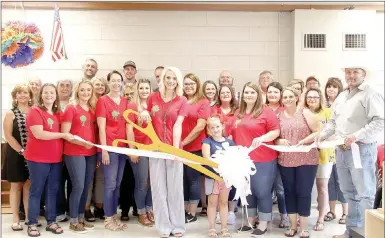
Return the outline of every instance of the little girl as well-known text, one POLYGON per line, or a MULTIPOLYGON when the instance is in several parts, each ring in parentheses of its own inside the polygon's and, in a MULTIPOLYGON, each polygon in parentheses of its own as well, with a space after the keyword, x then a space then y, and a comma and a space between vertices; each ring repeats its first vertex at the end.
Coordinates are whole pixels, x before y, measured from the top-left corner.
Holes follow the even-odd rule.
MULTIPOLYGON (((206 177, 205 180, 205 191, 208 196, 208 209, 209 231, 209 237, 217 237, 215 226, 215 218, 219 197, 219 208, 221 221, 221 229, 222 237, 230 237, 229 231, 227 227, 228 209, 228 199, 230 188, 226 188, 224 181, 219 181, 206 177)), ((233 146, 235 145, 233 141, 223 136, 223 132, 224 128, 219 118, 217 117, 211 117, 207 119, 207 131, 210 136, 204 139, 202 143, 202 153, 204 158, 210 159, 210 156, 214 154, 218 150, 223 150, 225 146, 233 146)), ((216 172, 210 167, 208 167, 211 171, 216 172)))

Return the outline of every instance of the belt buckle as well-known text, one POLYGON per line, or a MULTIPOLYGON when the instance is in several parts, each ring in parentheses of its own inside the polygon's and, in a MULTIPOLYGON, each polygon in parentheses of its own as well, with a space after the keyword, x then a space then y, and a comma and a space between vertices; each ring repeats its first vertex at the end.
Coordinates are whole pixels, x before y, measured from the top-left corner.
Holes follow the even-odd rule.
POLYGON ((344 144, 340 145, 339 144, 339 148, 344 151, 351 149, 350 148, 344 144))

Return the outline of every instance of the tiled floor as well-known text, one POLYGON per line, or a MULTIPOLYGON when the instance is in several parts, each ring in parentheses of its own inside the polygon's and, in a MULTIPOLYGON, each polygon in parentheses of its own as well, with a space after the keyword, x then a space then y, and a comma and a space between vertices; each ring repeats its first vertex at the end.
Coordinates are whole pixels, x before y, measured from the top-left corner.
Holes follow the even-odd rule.
MULTIPOLYGON (((55 235, 45 231, 45 222, 44 218, 38 219, 43 223, 43 227, 40 229, 42 237, 61 238, 86 237, 96 236, 101 237, 159 237, 155 229, 156 228, 149 228, 138 225, 137 221, 134 217, 130 217, 131 219, 128 223, 129 227, 126 231, 114 232, 105 230, 103 226, 103 222, 99 220, 95 223, 96 229, 86 234, 76 234, 69 231, 68 228, 69 222, 61 223, 61 225, 65 230, 63 234, 59 235, 55 235)), ((312 229, 316 221, 317 211, 315 205, 313 205, 311 215, 309 222, 310 238, 330 238, 336 234, 343 234, 345 227, 342 225, 338 224, 338 219, 325 224, 325 231, 314 232, 312 229)), ((184 237, 196 238, 201 237, 207 237, 208 227, 207 218, 198 217, 198 221, 187 225, 187 231, 184 237)), ((23 238, 27 237, 26 228, 24 225, 24 231, 18 232, 11 231, 12 215, 2 215, 2 237, 23 238)), ((276 204, 274 207, 274 221, 272 222, 271 229, 264 237, 284 237, 284 229, 278 229, 279 217, 276 204)), ((235 231, 241 223, 241 213, 237 212, 237 224, 229 227, 232 233, 232 237, 250 237, 250 233, 243 234, 239 234, 235 231)), ((337 215, 339 219, 341 213, 340 206, 337 206, 337 215)), ((221 227, 217 224, 217 232, 221 227)))

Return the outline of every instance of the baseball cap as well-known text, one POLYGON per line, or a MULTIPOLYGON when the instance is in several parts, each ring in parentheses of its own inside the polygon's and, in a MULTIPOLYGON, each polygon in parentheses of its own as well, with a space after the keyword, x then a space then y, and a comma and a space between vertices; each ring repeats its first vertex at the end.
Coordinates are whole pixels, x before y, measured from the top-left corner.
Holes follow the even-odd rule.
POLYGON ((135 62, 131 61, 126 61, 124 64, 123 68, 125 68, 127 66, 131 66, 135 68, 136 70, 136 66, 135 62))

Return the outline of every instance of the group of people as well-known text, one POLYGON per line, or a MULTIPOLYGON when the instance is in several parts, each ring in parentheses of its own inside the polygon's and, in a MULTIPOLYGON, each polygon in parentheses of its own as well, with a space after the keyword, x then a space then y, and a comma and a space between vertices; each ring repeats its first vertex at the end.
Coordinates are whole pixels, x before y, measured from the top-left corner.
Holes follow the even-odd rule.
MULTIPOLYGON (((286 228, 285 236, 309 237, 307 221, 311 208, 311 193, 315 181, 318 193, 318 218, 313 230, 320 231, 324 229, 324 223, 336 219, 335 207, 338 200, 342 205, 342 212, 338 222, 347 226, 345 234, 334 238, 347 237, 351 227, 363 227, 365 209, 372 208, 376 185, 376 136, 384 127, 384 98, 365 83, 366 73, 365 68, 345 68, 346 90, 339 78, 329 78, 323 91, 318 78, 310 77, 305 81, 292 79, 286 87, 274 80, 271 72, 263 71, 255 82, 246 82, 238 99, 233 86, 234 79, 229 71, 222 71, 217 82, 210 80, 203 82, 193 72, 183 76, 179 68, 158 66, 154 72, 158 88, 152 89, 150 79, 136 79, 136 63, 128 60, 123 66, 123 74, 116 70, 110 72, 105 79, 96 76, 98 62, 88 58, 83 65, 83 77, 72 87, 72 80, 61 80, 55 85, 49 82, 42 85, 40 79, 31 79, 28 84, 18 85, 12 91, 13 107, 5 116, 3 124, 5 137, 8 144, 2 175, 11 183, 10 201, 13 214, 13 231, 23 230, 20 220, 20 201, 23 205, 28 235, 32 237, 40 236, 38 217, 43 208, 47 222, 46 230, 56 234, 64 233, 58 222, 70 217, 69 231, 84 233, 94 228, 91 222, 97 217, 103 219, 105 228, 112 231, 126 230, 130 206, 142 226, 155 226, 161 237, 181 237, 186 231, 186 223, 197 222, 199 201, 203 205, 199 215, 208 217, 209 226, 208 237, 217 237, 216 223, 221 224, 220 235, 224 237, 231 237, 227 224, 235 224, 235 187, 227 188, 223 181, 213 180, 179 161, 120 154, 95 148, 92 144, 113 145, 114 140, 129 140, 145 145, 151 143, 149 137, 127 122, 123 115, 128 108, 139 113, 129 115, 129 119, 144 128, 150 120, 157 135, 162 142, 208 159, 219 150, 236 145, 254 148, 249 155, 258 172, 250 177, 251 194, 247 198, 249 215, 247 225, 240 227, 237 232, 250 232, 254 236, 264 235, 272 218, 273 192, 277 196, 279 212, 281 216, 279 228, 286 228), (312 149, 308 152, 278 152, 261 144, 291 146, 318 144, 333 137, 344 138, 344 145, 327 149, 312 149), (362 168, 355 168, 350 147, 353 142, 359 145, 362 168), (83 138, 86 142, 75 139, 75 135, 83 138), (120 204, 121 216, 116 215, 120 204), (93 202, 94 212, 89 208, 93 202)), ((135 148, 120 141, 117 146, 135 148)))

